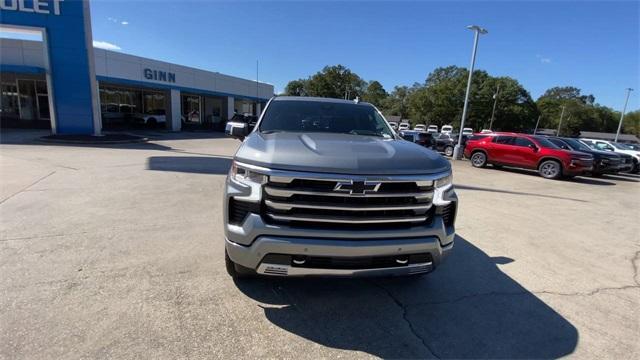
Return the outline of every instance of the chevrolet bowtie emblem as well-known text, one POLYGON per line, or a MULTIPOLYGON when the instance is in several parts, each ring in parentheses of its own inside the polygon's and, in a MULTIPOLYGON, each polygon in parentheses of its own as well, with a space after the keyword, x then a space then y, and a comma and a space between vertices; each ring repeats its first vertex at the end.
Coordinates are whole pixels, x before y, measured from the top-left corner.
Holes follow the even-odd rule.
POLYGON ((336 184, 334 191, 342 192, 346 192, 352 195, 359 195, 361 196, 370 193, 377 192, 382 182, 370 181, 352 181, 341 181, 336 184))

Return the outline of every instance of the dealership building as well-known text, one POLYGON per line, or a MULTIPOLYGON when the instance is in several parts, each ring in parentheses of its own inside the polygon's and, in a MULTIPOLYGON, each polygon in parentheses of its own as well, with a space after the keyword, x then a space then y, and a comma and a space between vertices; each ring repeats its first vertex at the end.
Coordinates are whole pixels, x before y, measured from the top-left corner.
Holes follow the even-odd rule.
POLYGON ((257 115, 274 93, 273 85, 218 73, 93 47, 89 5, 87 1, 71 0, 0 0, 0 30, 30 34, 42 41, 0 38, 0 82, 1 88, 0 121, 3 127, 21 127, 50 128, 54 134, 100 134, 103 130, 147 127, 165 128, 176 132, 186 128, 220 129, 235 113, 257 115))

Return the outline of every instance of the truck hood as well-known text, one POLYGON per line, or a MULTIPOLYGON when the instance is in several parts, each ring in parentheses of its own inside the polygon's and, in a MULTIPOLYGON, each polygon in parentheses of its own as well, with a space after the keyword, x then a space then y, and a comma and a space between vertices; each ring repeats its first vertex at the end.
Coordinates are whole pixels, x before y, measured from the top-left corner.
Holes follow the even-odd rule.
POLYGON ((363 175, 405 175, 430 174, 449 171, 451 167, 448 161, 435 152, 405 140, 388 139, 377 137, 343 134, 319 133, 298 133, 286 132, 265 134, 255 131, 247 137, 235 156, 236 160, 247 163, 274 169, 328 173, 363 175))

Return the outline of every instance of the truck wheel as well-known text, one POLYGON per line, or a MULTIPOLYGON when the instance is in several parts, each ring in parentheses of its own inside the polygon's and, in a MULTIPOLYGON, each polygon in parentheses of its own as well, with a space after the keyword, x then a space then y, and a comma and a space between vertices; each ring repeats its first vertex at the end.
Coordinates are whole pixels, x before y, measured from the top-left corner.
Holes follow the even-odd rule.
POLYGON ((562 168, 559 162, 554 160, 546 160, 539 165, 538 171, 541 176, 547 179, 559 179, 562 175, 562 168))
POLYGON ((235 279, 239 278, 243 278, 250 277, 256 273, 253 270, 242 266, 235 263, 230 259, 225 248, 225 264, 228 275, 235 279))
POLYGON ((444 150, 444 154, 448 157, 449 157, 453 156, 454 148, 451 146, 446 146, 444 150))
POLYGON ((482 152, 479 151, 472 154, 471 159, 472 166, 479 168, 484 167, 486 166, 487 162, 487 156, 482 152))

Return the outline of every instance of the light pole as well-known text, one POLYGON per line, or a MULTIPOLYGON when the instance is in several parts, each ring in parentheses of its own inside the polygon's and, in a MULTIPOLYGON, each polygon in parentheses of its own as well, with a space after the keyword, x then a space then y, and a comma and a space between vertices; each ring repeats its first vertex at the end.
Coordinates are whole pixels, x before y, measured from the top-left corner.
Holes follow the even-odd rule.
POLYGON ((492 130, 492 127, 494 119, 495 112, 497 101, 498 96, 499 92, 499 84, 498 84, 496 89, 496 93, 493 96, 494 100, 493 109, 492 111, 490 123, 489 130, 492 130))
POLYGON ((453 158, 457 160, 461 159, 462 155, 461 150, 462 136, 462 132, 466 118, 466 115, 471 84, 475 63, 478 41, 480 34, 485 34, 489 31, 479 26, 475 25, 466 26, 467 28, 474 31, 474 41, 472 53, 471 62, 469 70, 469 74, 464 103, 462 116, 461 120, 459 136, 458 141, 454 148, 453 158))
POLYGON ((561 115, 557 131, 556 136, 560 136, 560 131, 563 119, 563 117, 565 110, 565 105, 563 105, 562 108, 561 115))
POLYGON ((621 129, 621 128, 626 110, 630 93, 630 92, 634 90, 631 88, 627 88, 627 93, 626 98, 620 120, 618 128, 616 134, 614 142, 617 142, 621 129))
POLYGON ((542 115, 538 115, 540 116, 538 117, 536 125, 534 130, 533 135, 536 135, 537 131, 542 115))

